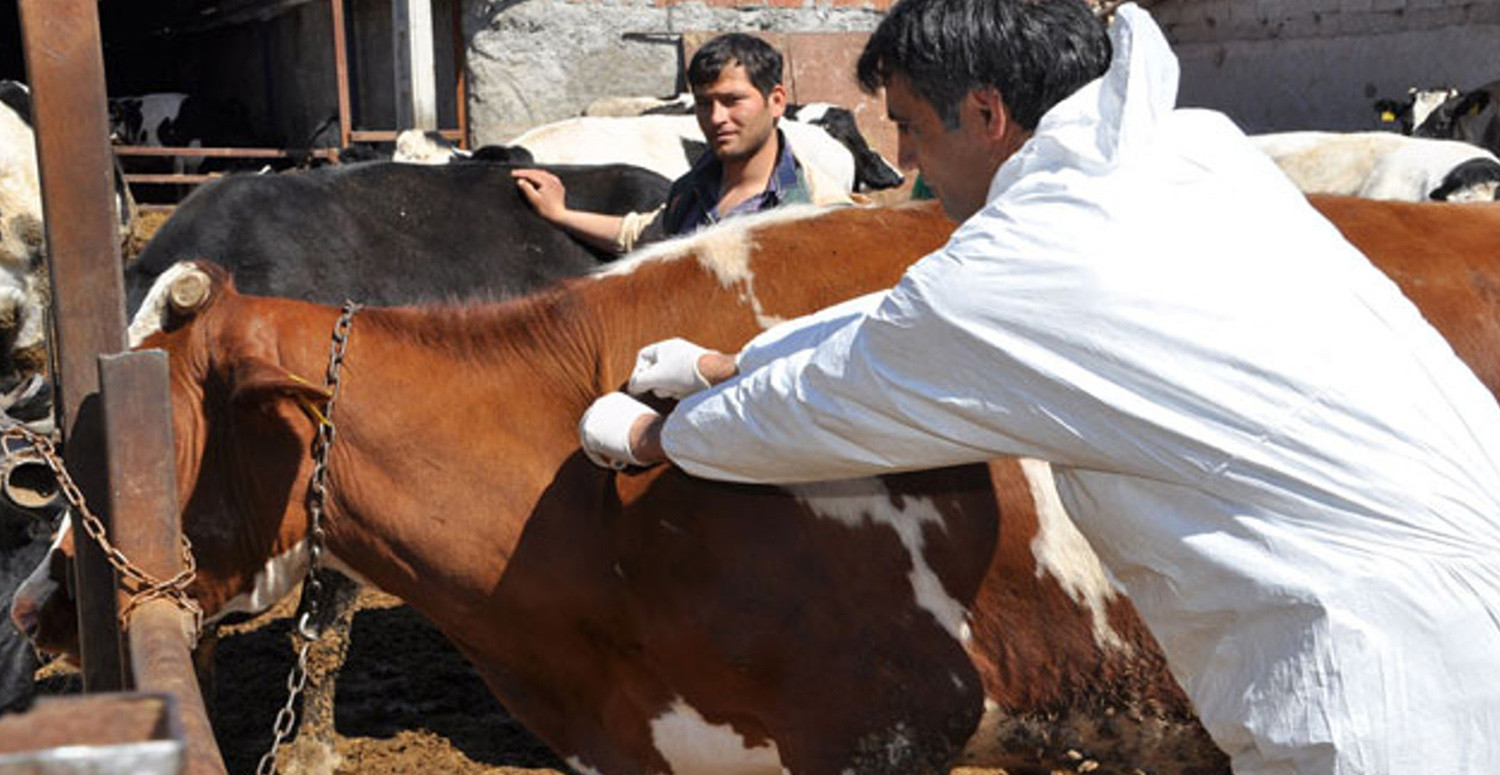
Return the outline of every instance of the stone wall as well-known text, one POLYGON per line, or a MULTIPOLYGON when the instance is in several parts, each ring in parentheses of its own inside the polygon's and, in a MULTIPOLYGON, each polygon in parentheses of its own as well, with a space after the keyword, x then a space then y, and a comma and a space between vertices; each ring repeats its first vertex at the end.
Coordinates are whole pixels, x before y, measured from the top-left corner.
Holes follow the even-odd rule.
POLYGON ((1212 107, 1226 112, 1250 132, 1298 129, 1360 130, 1378 126, 1373 104, 1379 98, 1405 99, 1408 88, 1450 85, 1469 89, 1500 77, 1500 3, 1493 0, 1163 0, 1151 7, 1182 61, 1180 104, 1212 107))
POLYGON ((683 2, 642 0, 468 0, 464 35, 469 42, 468 71, 470 136, 475 145, 501 143, 535 125, 575 116, 595 98, 614 95, 670 95, 680 91, 681 39, 686 33, 731 31, 804 33, 869 32, 877 25, 890 1, 854 2, 847 0, 777 0, 738 4, 733 0, 683 2))

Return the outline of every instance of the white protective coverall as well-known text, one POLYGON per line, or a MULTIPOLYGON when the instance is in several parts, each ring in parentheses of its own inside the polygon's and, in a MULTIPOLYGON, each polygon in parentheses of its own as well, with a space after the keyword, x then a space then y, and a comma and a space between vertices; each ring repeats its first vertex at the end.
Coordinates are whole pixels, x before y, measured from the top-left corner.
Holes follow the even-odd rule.
POLYGON ((895 289, 847 304, 841 311, 771 330, 741 354, 742 377, 683 401, 664 424, 663 445, 670 458, 692 474, 735 481, 796 482, 981 461, 1003 453, 1052 460, 1066 507, 1155 633, 1207 728, 1240 773, 1335 773, 1481 775, 1500 773, 1500 405, 1400 291, 1323 219, 1228 119, 1211 111, 1175 109, 1177 61, 1146 12, 1126 5, 1111 30, 1116 56, 1107 74, 1048 111, 1026 145, 996 172, 985 208, 960 226, 946 246, 915 264, 895 289))

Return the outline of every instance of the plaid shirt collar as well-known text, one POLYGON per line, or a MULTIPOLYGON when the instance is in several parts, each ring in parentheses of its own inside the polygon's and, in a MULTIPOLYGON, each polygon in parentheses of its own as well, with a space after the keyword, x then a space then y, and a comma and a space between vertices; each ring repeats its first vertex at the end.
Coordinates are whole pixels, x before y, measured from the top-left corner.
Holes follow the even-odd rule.
POLYGON ((776 134, 779 152, 776 166, 764 191, 746 200, 722 215, 718 214, 716 208, 722 180, 722 164, 711 151, 704 154, 688 174, 693 181, 692 189, 694 197, 693 209, 685 223, 689 230, 740 214, 759 212, 776 206, 794 197, 795 192, 807 188, 800 179, 798 165, 782 132, 778 127, 776 134))

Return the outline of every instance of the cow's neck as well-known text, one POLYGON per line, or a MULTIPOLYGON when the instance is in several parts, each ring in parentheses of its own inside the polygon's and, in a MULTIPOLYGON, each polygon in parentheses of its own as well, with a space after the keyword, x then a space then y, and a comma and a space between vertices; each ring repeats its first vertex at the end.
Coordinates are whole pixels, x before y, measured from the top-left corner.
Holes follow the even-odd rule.
POLYGON ((558 307, 567 300, 557 293, 486 307, 365 310, 354 320, 334 419, 338 438, 330 466, 329 549, 351 568, 385 590, 411 601, 437 596, 456 608, 495 584, 524 527, 524 516, 577 447, 576 420, 597 393, 590 320, 558 307), (439 592, 433 583, 454 585, 439 592))

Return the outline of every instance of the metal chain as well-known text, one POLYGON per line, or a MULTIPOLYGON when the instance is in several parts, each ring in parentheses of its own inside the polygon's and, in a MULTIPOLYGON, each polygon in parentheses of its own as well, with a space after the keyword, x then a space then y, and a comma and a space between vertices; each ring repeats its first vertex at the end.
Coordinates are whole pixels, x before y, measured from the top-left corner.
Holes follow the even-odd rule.
POLYGON ((180 534, 180 553, 184 569, 170 579, 159 580, 136 565, 108 539, 105 526, 88 507, 83 494, 72 478, 50 439, 22 425, 14 425, 4 430, 0 440, 20 440, 28 443, 52 471, 65 498, 78 515, 83 530, 103 551, 108 562, 120 574, 119 585, 129 596, 118 616, 121 631, 128 630, 131 616, 140 605, 155 599, 169 599, 194 618, 192 639, 195 643, 202 633, 203 611, 188 591, 196 576, 196 563, 191 544, 186 534, 180 534))
POLYGON ((257 766, 256 775, 276 775, 278 750, 296 728, 297 720, 295 705, 306 684, 308 652, 320 635, 310 624, 316 616, 321 583, 316 574, 320 567, 325 535, 321 520, 328 495, 325 482, 330 451, 335 438, 334 409, 340 388, 340 375, 353 317, 361 306, 347 300, 333 331, 325 383, 328 396, 325 409, 319 419, 313 450, 313 467, 307 495, 309 564, 303 583, 307 593, 308 607, 298 619, 295 630, 302 640, 296 660, 287 677, 288 696, 285 705, 278 711, 273 727, 273 742, 257 766))

